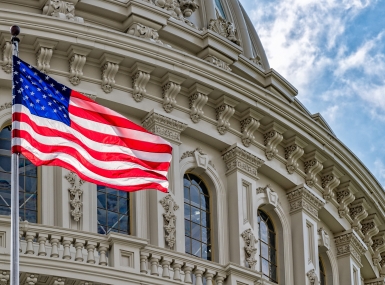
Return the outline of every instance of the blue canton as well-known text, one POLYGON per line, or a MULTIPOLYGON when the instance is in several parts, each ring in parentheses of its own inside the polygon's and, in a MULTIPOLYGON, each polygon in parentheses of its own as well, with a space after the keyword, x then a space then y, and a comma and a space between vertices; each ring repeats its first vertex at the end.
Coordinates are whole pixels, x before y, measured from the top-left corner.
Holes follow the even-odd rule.
POLYGON ((38 116, 62 122, 69 126, 70 126, 70 121, 68 109, 71 89, 59 83, 52 78, 26 63, 13 55, 13 104, 21 104, 28 108, 31 113, 38 116))

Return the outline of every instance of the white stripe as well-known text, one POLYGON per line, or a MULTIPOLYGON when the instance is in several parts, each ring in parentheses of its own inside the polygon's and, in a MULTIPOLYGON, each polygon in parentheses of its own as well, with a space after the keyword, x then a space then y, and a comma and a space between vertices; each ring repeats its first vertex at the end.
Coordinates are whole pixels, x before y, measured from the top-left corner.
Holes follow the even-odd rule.
MULTIPOLYGON (((16 112, 20 112, 24 113, 30 117, 33 122, 39 126, 43 127, 47 127, 54 130, 58 130, 62 132, 74 135, 88 147, 97 151, 99 150, 103 150, 103 152, 112 153, 123 153, 132 156, 136 157, 143 160, 155 162, 171 162, 172 155, 168 153, 153 153, 136 150, 121 146, 101 143, 94 141, 83 135, 83 134, 63 123, 58 121, 44 118, 34 115, 30 113, 29 109, 22 105, 18 105, 14 105, 16 112)), ((92 121, 84 120, 90 122, 92 121)))
MULTIPOLYGON (((170 145, 170 143, 158 136, 148 133, 140 131, 127 128, 113 126, 106 124, 85 119, 70 113, 70 119, 80 125, 85 127, 90 130, 116 136, 116 135, 129 138, 153 143, 170 145)), ((89 108, 88 104, 93 102, 86 102, 78 98, 71 97, 69 104, 86 110, 84 111, 90 110, 95 112, 99 112, 101 108, 89 108)), ((104 114, 117 116, 114 111, 110 110, 112 112, 105 112, 104 114)), ((108 109, 100 105, 95 104, 99 107, 101 107, 104 109, 108 109)), ((128 119, 120 115, 119 116, 126 120, 128 119)))
POLYGON ((151 169, 142 166, 138 164, 126 161, 112 161, 114 160, 103 161, 96 159, 89 154, 85 149, 76 143, 60 137, 49 137, 41 135, 35 132, 30 126, 30 125, 24 122, 20 122, 18 129, 28 132, 36 141, 42 144, 50 146, 57 146, 70 147, 78 151, 82 157, 84 157, 88 162, 97 167, 107 170, 117 170, 130 169, 137 168, 146 171, 152 171, 164 176, 168 175, 166 171, 155 171, 151 169))
POLYGON ((37 149, 32 146, 27 140, 19 138, 13 138, 12 141, 14 145, 19 145, 31 152, 33 155, 41 160, 50 160, 57 159, 62 161, 71 165, 84 175, 92 179, 105 183, 117 186, 122 186, 139 185, 149 183, 156 183, 167 189, 169 184, 168 181, 161 180, 153 178, 140 177, 134 178, 108 178, 94 173, 87 168, 77 160, 73 157, 65 153, 58 152, 46 154, 41 152, 37 149))

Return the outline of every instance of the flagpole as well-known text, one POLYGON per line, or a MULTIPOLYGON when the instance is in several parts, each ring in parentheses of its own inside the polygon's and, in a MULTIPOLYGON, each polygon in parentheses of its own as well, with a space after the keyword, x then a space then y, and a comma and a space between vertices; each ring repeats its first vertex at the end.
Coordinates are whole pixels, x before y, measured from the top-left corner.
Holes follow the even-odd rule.
MULTIPOLYGON (((11 271, 11 280, 10 285, 19 285, 19 188, 19 153, 12 153, 11 156, 11 271)), ((20 41, 18 37, 21 29, 17 26, 12 26, 10 30, 11 30, 12 40, 11 40, 13 49, 12 50, 12 55, 18 56, 18 46, 20 41)), ((12 130, 15 130, 14 126, 14 122, 12 120, 12 130)), ((12 86, 14 86, 13 79, 13 72, 12 75, 12 86)), ((13 140, 12 145, 13 147, 13 140)))

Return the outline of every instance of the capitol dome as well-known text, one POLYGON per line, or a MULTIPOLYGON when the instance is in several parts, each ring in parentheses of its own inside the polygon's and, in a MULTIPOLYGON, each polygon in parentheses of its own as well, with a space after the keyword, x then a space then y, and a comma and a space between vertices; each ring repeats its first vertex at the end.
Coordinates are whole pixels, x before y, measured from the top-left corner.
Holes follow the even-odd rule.
POLYGON ((116 111, 170 142, 173 146, 172 161, 168 176, 170 185, 168 194, 157 191, 124 192, 82 181, 75 173, 59 167, 36 167, 24 158, 20 158, 20 284, 54 285, 119 284, 269 285, 372 285, 385 284, 385 194, 383 188, 357 157, 340 141, 320 114, 312 114, 296 99, 297 89, 270 66, 257 32, 238 0, 0 0, 0 46, 2 52, 0 74, 0 284, 9 284, 11 242, 10 203, 10 164, 12 89, 12 46, 8 27, 16 24, 20 26, 20 58, 67 86, 116 111))

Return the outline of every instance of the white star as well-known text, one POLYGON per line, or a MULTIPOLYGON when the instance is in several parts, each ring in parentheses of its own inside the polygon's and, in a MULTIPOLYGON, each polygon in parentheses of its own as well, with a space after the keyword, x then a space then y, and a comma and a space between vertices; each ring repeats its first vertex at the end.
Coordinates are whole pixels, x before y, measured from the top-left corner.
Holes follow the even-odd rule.
POLYGON ((22 63, 19 61, 17 61, 17 64, 20 65, 22 63))
POLYGON ((27 100, 28 98, 28 96, 26 96, 22 99, 27 100))
POLYGON ((37 72, 34 72, 34 75, 37 76, 37 72))
POLYGON ((38 99, 37 98, 36 103, 39 103, 41 101, 38 99))
POLYGON ((24 87, 27 89, 30 87, 27 85, 24 87))
POLYGON ((19 89, 22 91, 24 91, 24 89, 22 88, 19 89))
POLYGON ((64 85, 62 89, 64 91, 67 89, 64 85))
POLYGON ((20 82, 23 82, 23 78, 20 78, 20 82))
POLYGON ((19 89, 17 92, 20 94, 22 91, 19 89))
POLYGON ((43 89, 46 90, 48 89, 45 85, 43 89))
POLYGON ((32 103, 30 103, 30 105, 32 108, 34 104, 32 103))
POLYGON ((36 88, 38 89, 36 90, 40 92, 42 90, 40 88, 36 88))
POLYGON ((57 94, 59 94, 59 91, 57 90, 54 92, 57 94))
POLYGON ((32 66, 31 65, 28 66, 31 70, 32 66))
POLYGON ((33 95, 36 93, 32 92, 30 94, 31 96, 35 96, 33 95))
POLYGON ((48 105, 51 106, 52 104, 52 102, 48 102, 48 105))
POLYGON ((46 76, 45 79, 48 80, 49 80, 49 76, 46 76))
POLYGON ((25 72, 26 72, 26 69, 23 68, 22 71, 25 72))
POLYGON ((34 82, 30 82, 33 84, 31 85, 36 85, 36 83, 34 82))
POLYGON ((16 71, 13 73, 16 75, 18 75, 18 72, 16 71))
POLYGON ((43 106, 42 105, 41 110, 45 110, 45 107, 43 106))
POLYGON ((31 76, 27 76, 28 79, 31 79, 31 76))
POLYGON ((55 113, 57 113, 57 110, 55 109, 52 111, 55 113))
POLYGON ((63 97, 61 97, 61 100, 65 100, 65 98, 63 97))
POLYGON ((14 95, 12 97, 14 100, 16 96, 14 95))
POLYGON ((15 87, 15 85, 13 85, 12 88, 13 90, 15 87))
POLYGON ((39 83, 42 83, 43 82, 41 78, 39 81, 39 83))
POLYGON ((54 84, 52 83, 49 85, 52 87, 54 87, 54 84))
POLYGON ((62 115, 66 118, 68 116, 65 114, 62 115))
POLYGON ((48 97, 45 95, 41 96, 45 99, 48 97))

